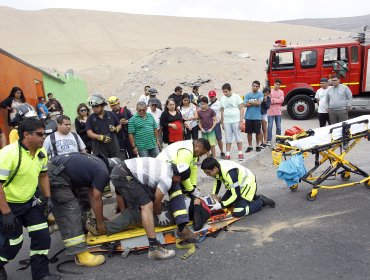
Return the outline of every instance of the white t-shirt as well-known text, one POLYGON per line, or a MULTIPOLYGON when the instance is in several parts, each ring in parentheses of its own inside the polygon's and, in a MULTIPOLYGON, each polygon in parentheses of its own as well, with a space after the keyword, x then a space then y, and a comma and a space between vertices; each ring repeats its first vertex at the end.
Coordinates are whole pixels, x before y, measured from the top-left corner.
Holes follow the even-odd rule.
MULTIPOLYGON (((62 134, 57 131, 55 133, 55 139, 56 143, 55 144, 58 154, 59 155, 67 154, 75 152, 81 152, 79 151, 78 150, 78 146, 76 142, 75 138, 71 132, 66 135, 62 134)), ((50 135, 44 140, 43 146, 47 152, 48 156, 52 157, 56 156, 53 151, 53 147, 52 147, 50 135)), ((86 148, 86 147, 79 135, 77 135, 81 151, 82 150, 86 148)))
MULTIPOLYGON (((181 107, 180 109, 181 115, 182 113, 183 118, 190 118, 194 117, 195 113, 197 109, 195 105, 194 104, 190 104, 189 107, 185 108, 186 107, 181 107)), ((189 129, 190 127, 191 129, 197 126, 198 124, 198 120, 192 120, 188 121, 185 121, 185 124, 189 125, 189 129)))
POLYGON ((318 107, 318 113, 328 113, 327 110, 327 105, 325 101, 328 89, 330 88, 328 87, 327 89, 323 89, 323 88, 318 89, 315 95, 315 99, 317 99, 319 100, 318 107))
POLYGON ((210 108, 214 110, 216 114, 216 117, 217 123, 220 122, 221 118, 220 114, 220 110, 221 106, 219 100, 216 100, 211 106, 211 101, 209 104, 209 108, 210 108))
POLYGON ((240 112, 239 105, 244 103, 243 102, 242 98, 238 95, 233 93, 230 97, 225 96, 225 95, 221 97, 220 104, 224 109, 224 123, 239 123, 241 119, 240 118, 240 112))
POLYGON ((147 96, 144 94, 140 96, 139 101, 140 102, 144 102, 148 107, 148 104, 150 97, 149 95, 147 96))
POLYGON ((156 111, 154 112, 152 111, 150 107, 147 109, 147 113, 153 114, 152 115, 154 118, 158 126, 158 129, 160 129, 160 119, 162 112, 163 111, 157 108, 156 107, 156 111))

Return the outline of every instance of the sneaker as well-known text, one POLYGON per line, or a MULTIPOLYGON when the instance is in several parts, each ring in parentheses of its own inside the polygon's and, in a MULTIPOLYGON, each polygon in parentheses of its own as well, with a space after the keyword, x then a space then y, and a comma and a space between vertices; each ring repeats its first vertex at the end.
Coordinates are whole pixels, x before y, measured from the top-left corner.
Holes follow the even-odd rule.
POLYGON ((258 200, 259 198, 262 202, 262 206, 264 206, 268 205, 272 208, 275 208, 275 202, 271 199, 263 195, 258 195, 258 200))
POLYGON ((48 274, 48 275, 40 279, 41 280, 63 280, 62 276, 55 274, 48 274))
POLYGON ((265 147, 268 145, 263 143, 259 146, 263 149, 267 148, 265 147))
POLYGON ((253 149, 253 147, 248 147, 245 152, 248 153, 252 151, 253 149))
POLYGON ((225 158, 225 160, 230 160, 230 155, 226 155, 225 158))
POLYGON ((261 147, 259 146, 257 146, 256 149, 257 152, 260 152, 261 151, 261 147))
POLYGON ((186 227, 185 227, 183 231, 181 232, 180 233, 178 229, 176 233, 178 237, 188 242, 189 243, 195 243, 197 240, 198 239, 197 236, 186 227))
POLYGON ((244 158, 243 154, 239 154, 238 157, 239 161, 243 161, 244 159, 244 158))
POLYGON ((225 158, 225 153, 221 152, 220 158, 223 159, 225 158))
POLYGON ((7 274, 5 269, 4 266, 1 266, 0 269, 0 280, 7 280, 7 274))
POLYGON ((271 146, 271 141, 268 141, 266 144, 266 146, 271 146))
POLYGON ((157 246, 151 246, 149 249, 148 255, 148 259, 155 260, 162 260, 169 259, 174 257, 176 253, 174 250, 169 250, 165 249, 161 244, 157 246))

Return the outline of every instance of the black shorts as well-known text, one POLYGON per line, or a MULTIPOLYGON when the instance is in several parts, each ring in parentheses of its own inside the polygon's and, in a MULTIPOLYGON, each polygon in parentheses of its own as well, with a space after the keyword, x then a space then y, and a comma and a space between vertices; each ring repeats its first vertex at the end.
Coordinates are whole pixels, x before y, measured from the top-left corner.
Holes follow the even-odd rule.
POLYGON ((245 133, 249 133, 250 134, 252 133, 259 134, 261 130, 261 120, 246 120, 245 123, 245 133))
POLYGON ((155 189, 150 188, 147 186, 142 184, 136 179, 132 175, 128 168, 127 168, 124 163, 118 165, 112 170, 111 177, 112 182, 116 190, 123 198, 128 208, 137 209, 141 206, 143 206, 154 200, 155 189))

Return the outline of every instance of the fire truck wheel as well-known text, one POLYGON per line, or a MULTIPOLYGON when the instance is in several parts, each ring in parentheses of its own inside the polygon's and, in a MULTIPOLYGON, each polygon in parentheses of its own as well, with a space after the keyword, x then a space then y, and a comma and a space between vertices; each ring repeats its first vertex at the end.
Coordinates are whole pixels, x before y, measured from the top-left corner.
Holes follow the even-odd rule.
POLYGON ((313 100, 313 99, 306 95, 301 94, 297 94, 290 99, 287 104, 287 108, 289 116, 293 119, 299 120, 303 120, 307 119, 312 116, 313 112, 314 114, 315 106, 313 100))

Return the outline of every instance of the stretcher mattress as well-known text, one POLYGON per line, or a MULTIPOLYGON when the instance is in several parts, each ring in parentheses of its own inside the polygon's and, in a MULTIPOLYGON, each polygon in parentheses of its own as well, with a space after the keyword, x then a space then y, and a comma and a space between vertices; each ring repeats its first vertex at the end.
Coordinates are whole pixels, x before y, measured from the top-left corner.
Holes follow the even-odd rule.
MULTIPOLYGON (((298 140, 288 141, 289 145, 298 149, 305 150, 328 144, 330 144, 332 140, 339 140, 342 136, 342 123, 338 123, 329 126, 313 129, 314 133, 315 132, 313 136, 309 136, 298 140), (330 130, 335 127, 338 127, 333 130, 331 136, 330 130)), ((364 123, 356 123, 357 122, 367 120, 370 122, 370 115, 364 115, 359 117, 351 119, 345 122, 349 124, 354 123, 356 124, 351 125, 350 130, 350 134, 356 134, 361 132, 365 132, 368 128, 368 124, 364 123)))

